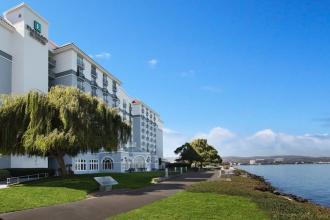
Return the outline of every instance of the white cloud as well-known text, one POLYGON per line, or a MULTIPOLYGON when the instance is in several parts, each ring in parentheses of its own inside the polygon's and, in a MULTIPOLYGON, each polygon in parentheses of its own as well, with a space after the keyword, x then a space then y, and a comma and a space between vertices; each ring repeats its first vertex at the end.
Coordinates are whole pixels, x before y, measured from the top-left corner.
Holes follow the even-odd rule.
POLYGON ((182 72, 180 73, 180 77, 185 78, 190 78, 195 76, 195 71, 194 70, 190 70, 188 71, 182 72))
POLYGON ((207 139, 209 143, 214 145, 223 143, 224 142, 233 139, 236 135, 232 132, 227 129, 219 127, 216 127, 212 129, 207 133, 200 133, 196 135, 195 135, 193 139, 198 138, 202 138, 207 139))
POLYGON ((149 66, 153 68, 156 67, 157 63, 158 65, 158 60, 154 58, 149 60, 148 61, 149 66))
POLYGON ((213 93, 217 93, 216 94, 223 92, 222 91, 220 88, 212 86, 202 86, 201 89, 202 90, 213 93))
POLYGON ((272 131, 271 129, 266 129, 257 132, 251 136, 245 137, 241 137, 231 142, 218 147, 224 149, 223 153, 227 155, 250 156, 254 156, 259 155, 263 156, 268 155, 294 155, 315 156, 319 156, 326 155, 330 156, 330 135, 323 136, 315 135, 294 135, 272 131))
POLYGON ((217 149, 222 156, 256 156, 279 155, 293 155, 316 156, 330 156, 330 134, 315 134, 293 135, 274 131, 270 129, 266 129, 258 131, 253 134, 246 136, 240 136, 227 129, 219 127, 216 127, 207 132, 201 133, 188 137, 178 132, 167 130, 164 134, 164 151, 168 157, 174 155, 173 151, 179 146, 188 141, 190 141, 195 138, 206 138, 210 144, 217 148, 217 149))
POLYGON ((102 59, 106 59, 106 60, 110 59, 112 55, 108 52, 102 52, 97 54, 91 55, 90 56, 91 58, 102 59))

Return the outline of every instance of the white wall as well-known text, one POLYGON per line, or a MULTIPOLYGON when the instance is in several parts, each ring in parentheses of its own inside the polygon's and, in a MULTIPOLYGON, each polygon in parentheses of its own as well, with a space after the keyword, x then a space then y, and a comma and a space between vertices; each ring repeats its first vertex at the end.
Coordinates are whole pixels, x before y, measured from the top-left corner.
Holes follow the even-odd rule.
POLYGON ((76 53, 72 50, 68 50, 68 51, 63 52, 55 55, 54 58, 56 61, 56 67, 54 68, 54 72, 57 73, 63 72, 69 70, 75 70, 76 72, 77 66, 77 57, 76 53))
POLYGON ((8 54, 12 55, 12 35, 13 33, 6 28, 0 25, 0 49, 8 54))
POLYGON ((48 158, 37 157, 33 156, 34 157, 22 156, 11 156, 11 168, 48 168, 48 158))
POLYGON ((29 32, 26 28, 26 24, 33 28, 35 19, 37 21, 42 25, 41 34, 47 38, 48 38, 48 25, 46 21, 42 19, 27 7, 23 6, 14 11, 10 12, 5 15, 8 20, 12 22, 17 31, 12 39, 13 41, 13 76, 12 87, 13 93, 22 93, 27 92, 33 89, 39 90, 44 92, 48 92, 48 46, 43 44, 31 37, 29 32))

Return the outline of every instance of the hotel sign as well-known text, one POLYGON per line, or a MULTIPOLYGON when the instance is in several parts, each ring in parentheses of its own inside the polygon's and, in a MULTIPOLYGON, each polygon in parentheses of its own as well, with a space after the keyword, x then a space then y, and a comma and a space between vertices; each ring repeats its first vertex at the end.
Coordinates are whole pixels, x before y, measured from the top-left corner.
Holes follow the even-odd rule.
POLYGON ((31 26, 27 25, 26 26, 26 27, 29 32, 31 37, 40 42, 41 44, 46 45, 46 44, 48 41, 48 39, 41 34, 41 24, 39 22, 35 21, 34 22, 34 27, 32 28, 31 26))
POLYGON ((35 30, 40 33, 41 33, 41 24, 39 22, 35 21, 34 22, 34 30, 35 30))

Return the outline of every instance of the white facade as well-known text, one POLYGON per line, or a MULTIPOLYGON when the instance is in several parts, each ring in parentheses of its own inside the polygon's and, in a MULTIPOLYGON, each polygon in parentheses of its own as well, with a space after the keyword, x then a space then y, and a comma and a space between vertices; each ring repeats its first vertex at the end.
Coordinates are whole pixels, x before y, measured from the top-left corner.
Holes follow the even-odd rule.
MULTIPOLYGON (((72 86, 86 92, 103 100, 111 107, 117 108, 123 120, 132 125, 132 140, 124 146, 119 146, 118 152, 104 152, 81 154, 74 157, 65 157, 66 166, 75 173, 112 172, 123 172, 129 169, 142 170, 158 169, 159 160, 162 156, 162 122, 159 115, 141 101, 131 98, 124 90, 119 79, 97 63, 78 47, 72 43, 59 46, 50 40, 48 34, 48 22, 24 3, 6 11, 0 21, 0 93, 15 94, 21 94, 33 90, 47 92, 50 87, 55 85, 72 86)), ((49 162, 49 167, 58 168, 56 161, 51 158, 37 158, 22 157, 18 160, 12 156, 1 156, 0 161, 0 168, 8 167, 47 167, 49 162), (5 159, 12 162, 5 162, 5 159)))

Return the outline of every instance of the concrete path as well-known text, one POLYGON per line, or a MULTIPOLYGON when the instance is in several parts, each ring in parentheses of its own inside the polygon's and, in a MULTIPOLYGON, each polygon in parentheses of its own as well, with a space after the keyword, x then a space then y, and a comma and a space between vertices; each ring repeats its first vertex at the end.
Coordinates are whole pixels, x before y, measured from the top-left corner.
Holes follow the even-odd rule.
POLYGON ((95 194, 90 198, 85 200, 67 204, 53 206, 49 207, 32 209, 28 210, 9 213, 0 215, 0 219, 7 220, 31 219, 36 220, 64 220, 68 219, 73 220, 99 220, 138 208, 155 201, 164 198, 181 191, 188 186, 196 182, 207 180, 215 176, 213 172, 200 172, 196 173, 187 173, 179 177, 172 178, 167 181, 140 189, 132 190, 113 190, 112 192, 95 194))

